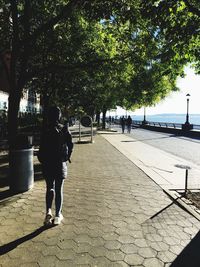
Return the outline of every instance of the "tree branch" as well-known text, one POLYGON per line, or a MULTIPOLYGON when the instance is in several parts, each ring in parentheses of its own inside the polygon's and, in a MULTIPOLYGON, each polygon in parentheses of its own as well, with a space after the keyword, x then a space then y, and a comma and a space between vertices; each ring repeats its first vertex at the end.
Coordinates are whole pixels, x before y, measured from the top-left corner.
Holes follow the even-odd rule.
POLYGON ((19 51, 19 31, 18 18, 18 14, 17 3, 15 0, 11 0, 10 2, 11 6, 11 12, 13 29, 12 48, 11 56, 10 69, 9 81, 11 86, 10 85, 10 90, 15 87, 16 75, 16 70, 15 72, 16 67, 16 63, 19 51))
POLYGON ((82 2, 84 2, 84 0, 70 0, 68 4, 62 8, 61 12, 56 16, 52 18, 47 22, 43 24, 30 35, 28 40, 31 42, 35 42, 38 36, 40 36, 42 33, 51 28, 62 19, 65 18, 69 17, 73 10, 76 6, 81 5, 82 2))
POLYGON ((54 72, 55 73, 59 73, 62 71, 66 72, 64 73, 68 73, 75 72, 80 70, 89 69, 99 68, 101 67, 105 64, 107 63, 111 64, 116 63, 123 62, 126 60, 131 58, 133 53, 135 58, 135 52, 127 53, 127 54, 123 56, 118 56, 111 58, 99 59, 91 61, 83 62, 78 62, 74 64, 68 65, 70 64, 57 64, 57 65, 54 63, 46 65, 44 66, 46 67, 35 67, 35 69, 31 72, 27 73, 27 78, 30 79, 37 76, 42 73, 50 73, 54 72))
POLYGON ((30 43, 28 39, 29 39, 30 31, 30 11, 31 9, 30 0, 25 0, 24 11, 24 17, 23 21, 24 33, 23 44, 24 50, 22 56, 21 62, 21 67, 20 76, 18 81, 18 85, 21 87, 25 86, 24 85, 23 82, 23 78, 26 73, 27 65, 29 57, 30 43))
POLYGON ((189 11, 194 14, 198 16, 199 18, 200 16, 200 9, 196 8, 195 6, 190 3, 189 2, 188 0, 184 0, 185 3, 189 11))

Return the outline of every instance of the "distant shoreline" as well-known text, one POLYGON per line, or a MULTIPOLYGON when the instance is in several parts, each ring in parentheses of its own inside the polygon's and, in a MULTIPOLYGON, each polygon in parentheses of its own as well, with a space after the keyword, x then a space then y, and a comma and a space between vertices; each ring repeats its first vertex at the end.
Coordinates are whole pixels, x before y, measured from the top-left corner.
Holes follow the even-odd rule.
MULTIPOLYGON (((149 121, 160 122, 177 123, 185 123, 186 119, 186 114, 182 114, 170 113, 166 114, 166 113, 164 114, 160 114, 146 115, 146 120, 149 121)), ((189 119, 190 123, 195 124, 199 124, 200 126, 200 114, 189 114, 189 119)), ((144 119, 144 115, 133 115, 131 116, 133 120, 142 120, 144 119)))
MULTIPOLYGON (((149 114, 151 115, 145 114, 148 116, 175 116, 173 115, 178 116, 186 116, 186 114, 182 113, 159 113, 157 114, 149 114)), ((196 116, 200 116, 200 112, 199 114, 197 113, 192 113, 189 115, 196 116)), ((137 115, 130 115, 133 116, 145 116, 141 114, 139 115, 135 114, 137 115)))

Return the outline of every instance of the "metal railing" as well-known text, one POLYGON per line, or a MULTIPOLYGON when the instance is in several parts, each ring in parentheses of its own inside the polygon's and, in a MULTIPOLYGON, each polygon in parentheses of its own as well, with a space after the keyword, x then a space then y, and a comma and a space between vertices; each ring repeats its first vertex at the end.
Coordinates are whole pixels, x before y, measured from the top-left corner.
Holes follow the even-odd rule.
MULTIPOLYGON (((181 129, 182 125, 181 123, 175 123, 159 122, 147 121, 146 120, 145 125, 153 126, 169 128, 181 129)), ((134 120, 133 122, 133 126, 134 124, 137 125, 143 125, 143 121, 138 121, 134 120)))
MULTIPOLYGON (((182 129, 182 123, 174 123, 160 122, 146 121, 144 125, 144 121, 137 120, 133 120, 133 127, 134 125, 138 126, 145 125, 157 127, 167 128, 182 129)), ((194 124, 193 125, 193 130, 195 130, 200 131, 200 125, 194 124)))
POLYGON ((196 130, 200 131, 200 125, 194 124, 193 125, 193 129, 196 130))

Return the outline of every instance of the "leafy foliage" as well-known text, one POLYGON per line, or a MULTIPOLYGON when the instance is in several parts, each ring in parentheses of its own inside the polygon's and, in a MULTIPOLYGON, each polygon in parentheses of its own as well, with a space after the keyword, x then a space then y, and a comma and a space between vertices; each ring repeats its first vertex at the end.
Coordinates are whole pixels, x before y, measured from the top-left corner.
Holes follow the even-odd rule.
POLYGON ((163 38, 163 45, 165 48, 167 54, 174 54, 175 56, 176 63, 196 62, 196 66, 197 72, 199 69, 199 61, 200 41, 199 37, 200 23, 200 2, 197 0, 180 0, 176 1, 170 0, 165 0, 161 1, 155 0, 146 1, 142 0, 142 11, 144 16, 148 19, 150 24, 157 28, 158 37, 163 38))
POLYGON ((16 134, 17 124, 17 116, 20 99, 24 87, 30 86, 41 92, 45 109, 52 102, 63 106, 66 112, 85 112, 93 115, 98 112, 105 111, 118 105, 127 108, 134 108, 144 105, 151 105, 163 98, 172 90, 177 90, 175 85, 177 76, 183 74, 183 67, 186 62, 199 59, 199 38, 198 34, 199 24, 199 4, 194 0, 190 1, 154 0, 147 1, 141 0, 132 1, 128 0, 93 0, 89 1, 83 0, 29 1, 31 0, 5 1, 0 0, 1 7, 0 14, 0 37, 2 41, 2 48, 11 50, 11 66, 6 71, 10 86, 9 111, 9 132, 16 134))

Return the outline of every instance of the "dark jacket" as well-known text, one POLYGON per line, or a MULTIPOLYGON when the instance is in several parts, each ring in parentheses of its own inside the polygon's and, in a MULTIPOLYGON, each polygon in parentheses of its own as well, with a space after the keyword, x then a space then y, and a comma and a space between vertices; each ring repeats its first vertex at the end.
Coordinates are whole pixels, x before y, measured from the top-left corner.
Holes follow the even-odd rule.
POLYGON ((130 116, 128 116, 127 121, 127 126, 131 126, 132 122, 132 120, 130 116))
POLYGON ((47 129, 42 133, 41 138, 40 146, 38 156, 39 161, 42 163, 42 168, 44 177, 48 180, 48 177, 56 179, 62 179, 66 178, 67 174, 67 166, 66 162, 71 159, 70 158, 73 148, 72 136, 68 130, 59 123, 49 125, 47 129))

